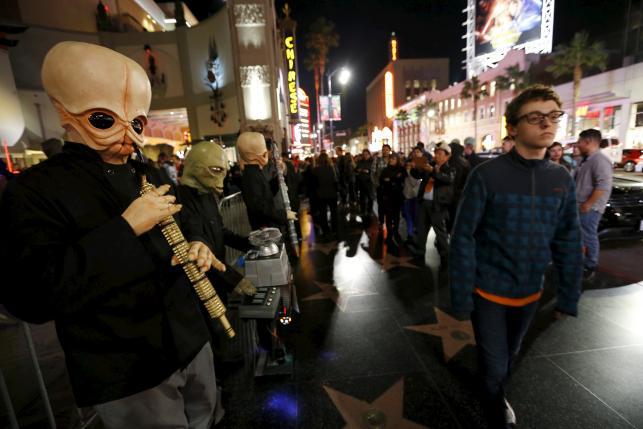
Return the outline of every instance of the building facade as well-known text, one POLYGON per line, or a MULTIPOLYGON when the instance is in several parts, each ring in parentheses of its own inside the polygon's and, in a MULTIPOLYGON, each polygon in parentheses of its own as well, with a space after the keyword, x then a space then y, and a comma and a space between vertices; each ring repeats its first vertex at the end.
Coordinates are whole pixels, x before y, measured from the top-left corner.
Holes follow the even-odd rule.
POLYGON ((398 42, 394 34, 389 43, 389 62, 372 81, 367 87, 367 116, 368 130, 373 150, 379 150, 382 144, 394 142, 392 128, 397 111, 397 107, 404 104, 429 90, 447 87, 449 72, 449 58, 419 59, 400 59, 398 42))
MULTIPOLYGON (((147 145, 169 145, 176 151, 183 151, 186 140, 197 139, 218 139, 228 147, 233 146, 239 131, 252 130, 262 131, 280 143, 288 132, 285 85, 284 58, 280 33, 277 29, 277 18, 273 0, 230 1, 216 14, 194 25, 177 27, 167 31, 74 31, 31 24, 22 34, 15 37, 20 42, 9 50, 10 69, 15 80, 16 94, 24 119, 24 131, 11 149, 14 157, 28 149, 40 149, 40 142, 50 138, 64 139, 64 130, 60 127, 57 114, 42 87, 40 72, 44 56, 53 45, 64 40, 80 41, 106 46, 138 62, 146 71, 151 82, 153 95, 148 125, 145 133, 147 145)), ((156 9, 163 15, 154 19, 156 23, 168 19, 161 8, 156 9)), ((86 11, 95 19, 95 9, 86 11)), ((235 159, 234 149, 228 152, 235 159)), ((126 1, 118 0, 121 8, 126 1)))
MULTIPOLYGON (((474 117, 474 100, 461 98, 464 81, 440 91, 428 91, 408 102, 397 106, 398 115, 393 125, 393 144, 395 149, 407 153, 419 140, 428 143, 457 139, 463 142, 468 136, 476 139, 476 150, 490 150, 498 146, 506 133, 504 116, 507 105, 516 93, 513 89, 501 90, 497 85, 498 77, 506 74, 507 67, 518 65, 521 70, 526 70, 532 62, 538 61, 538 56, 525 55, 524 51, 513 50, 494 68, 481 73, 477 78, 489 94, 478 100, 474 117), (400 110, 406 113, 401 119, 400 110)), ((576 108, 577 133, 586 128, 599 128, 605 137, 619 139, 623 148, 643 148, 643 62, 591 76, 582 79, 579 98, 576 108)), ((563 110, 567 113, 562 119, 556 139, 561 142, 575 141, 577 137, 571 135, 571 121, 573 105, 573 83, 569 82, 555 87, 563 103, 563 110)))

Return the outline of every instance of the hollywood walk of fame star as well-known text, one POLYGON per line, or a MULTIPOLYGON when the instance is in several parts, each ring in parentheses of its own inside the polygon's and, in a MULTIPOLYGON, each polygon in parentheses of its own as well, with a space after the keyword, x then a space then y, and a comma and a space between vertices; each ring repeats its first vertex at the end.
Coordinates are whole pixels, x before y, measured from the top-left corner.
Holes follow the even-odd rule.
POLYGON ((376 260, 381 266, 382 271, 388 271, 394 268, 401 267, 406 267, 416 269, 420 268, 408 262, 414 258, 410 257, 397 257, 393 255, 387 253, 382 259, 376 260))
POLYGON ((443 346, 445 361, 449 361, 452 358, 463 348, 467 345, 475 345, 475 338, 472 326, 470 320, 459 321, 434 306, 438 323, 434 324, 407 326, 406 329, 441 337, 443 346))
POLYGON ((373 428, 379 428, 383 427, 401 429, 426 429, 426 426, 420 425, 404 418, 403 413, 404 379, 402 378, 392 386, 372 403, 363 401, 333 389, 327 386, 322 386, 328 395, 346 423, 344 429, 373 428))
POLYGON ((341 290, 331 284, 322 282, 314 281, 315 285, 322 291, 304 298, 303 301, 323 300, 328 299, 332 300, 341 311, 345 313, 350 297, 375 295, 378 293, 358 290, 341 290))

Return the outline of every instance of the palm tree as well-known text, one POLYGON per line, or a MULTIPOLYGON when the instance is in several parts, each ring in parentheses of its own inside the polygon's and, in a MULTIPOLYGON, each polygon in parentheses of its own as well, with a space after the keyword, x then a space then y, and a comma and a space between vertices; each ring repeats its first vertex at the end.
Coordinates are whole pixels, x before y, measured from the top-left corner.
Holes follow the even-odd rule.
POLYGON ((319 96, 322 79, 325 73, 326 66, 330 49, 339 45, 339 36, 335 30, 335 25, 324 17, 319 17, 311 26, 305 41, 305 47, 308 51, 305 60, 305 64, 308 71, 312 70, 314 75, 315 93, 315 99, 317 115, 317 123, 320 123, 320 100, 319 96))
POLYGON ((473 101, 473 105, 474 111, 473 110, 474 128, 474 137, 477 145, 478 140, 477 135, 477 111, 478 101, 483 97, 488 95, 486 87, 480 83, 479 79, 475 75, 469 80, 465 81, 460 96, 464 99, 470 99, 473 101))
POLYGON ((501 90, 511 90, 515 93, 517 93, 529 86, 529 76, 527 72, 520 69, 519 65, 517 64, 506 68, 504 75, 498 76, 496 80, 497 88, 501 90))
POLYGON ((402 125, 407 122, 410 118, 410 116, 408 112, 406 110, 402 109, 398 111, 395 117, 396 120, 400 122, 402 125))
POLYGON ((607 63, 608 55, 602 42, 598 42, 590 43, 588 33, 583 32, 575 34, 569 45, 558 45, 553 54, 553 64, 547 68, 547 71, 553 74, 556 78, 571 74, 573 78, 572 132, 572 136, 576 136, 576 107, 580 93, 580 85, 582 78, 584 69, 597 68, 602 71, 606 69, 607 63))

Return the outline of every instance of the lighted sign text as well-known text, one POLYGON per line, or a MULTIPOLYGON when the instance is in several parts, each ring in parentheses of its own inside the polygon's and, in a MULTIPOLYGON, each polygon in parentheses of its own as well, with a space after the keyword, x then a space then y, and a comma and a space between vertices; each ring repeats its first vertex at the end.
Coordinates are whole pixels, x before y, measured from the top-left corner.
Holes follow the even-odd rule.
POLYGON ((396 61, 397 59, 397 41, 398 40, 395 39, 391 40, 391 53, 392 61, 396 61))
POLYGON ((393 88, 393 74, 388 70, 385 74, 385 111, 386 117, 390 119, 393 118, 394 114, 393 88))
POLYGON ((298 104, 297 79, 294 38, 293 36, 287 36, 284 41, 286 49, 287 73, 287 78, 289 98, 289 112, 291 116, 298 114, 299 106, 298 104))

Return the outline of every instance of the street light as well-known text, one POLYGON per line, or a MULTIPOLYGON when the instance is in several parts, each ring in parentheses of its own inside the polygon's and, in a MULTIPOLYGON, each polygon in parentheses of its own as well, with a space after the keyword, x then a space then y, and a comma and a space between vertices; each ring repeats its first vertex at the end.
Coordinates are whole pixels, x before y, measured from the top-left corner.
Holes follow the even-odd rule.
POLYGON ((343 85, 347 84, 351 76, 351 72, 347 68, 343 67, 342 68, 336 69, 332 72, 328 74, 328 87, 329 91, 328 100, 328 106, 330 126, 330 140, 332 145, 334 141, 333 134, 333 129, 332 106, 332 78, 336 73, 340 72, 339 79, 339 84, 343 85))

